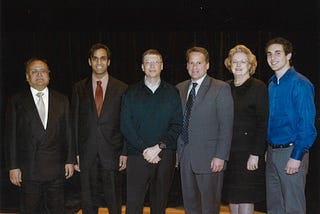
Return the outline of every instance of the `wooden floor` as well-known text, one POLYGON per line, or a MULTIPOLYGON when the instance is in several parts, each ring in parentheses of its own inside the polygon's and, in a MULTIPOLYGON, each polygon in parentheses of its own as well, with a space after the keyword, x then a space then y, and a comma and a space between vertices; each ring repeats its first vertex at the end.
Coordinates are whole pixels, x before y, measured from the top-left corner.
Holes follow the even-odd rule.
MULTIPOLYGON (((179 207, 175 208, 167 208, 166 210, 166 214, 183 214, 185 213, 183 208, 182 207, 179 207)), ((221 206, 220 213, 221 214, 230 214, 230 212, 228 206, 221 206)), ((109 213, 107 209, 108 208, 100 208, 99 210, 99 214, 107 214, 109 213)), ((150 214, 150 208, 145 206, 143 214, 150 214)), ((122 209, 122 213, 124 214, 125 212, 125 208, 123 205, 122 209)), ((254 212, 254 214, 263 214, 265 213, 259 212, 254 212)), ((82 214, 82 212, 80 211, 76 214, 82 214)))

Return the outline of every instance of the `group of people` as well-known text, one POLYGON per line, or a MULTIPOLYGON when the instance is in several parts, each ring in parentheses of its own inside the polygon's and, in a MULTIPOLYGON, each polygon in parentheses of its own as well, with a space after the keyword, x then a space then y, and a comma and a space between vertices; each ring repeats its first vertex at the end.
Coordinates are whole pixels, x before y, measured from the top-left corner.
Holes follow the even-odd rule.
POLYGON ((257 66, 256 56, 245 45, 237 45, 230 50, 224 65, 233 75, 233 79, 225 82, 209 76, 210 59, 208 51, 202 47, 192 47, 186 51, 186 68, 191 78, 174 86, 162 79, 163 61, 161 53, 155 49, 146 50, 142 56, 141 68, 145 75, 141 81, 130 86, 110 75, 108 71, 111 61, 111 51, 106 45, 99 43, 93 45, 89 51, 88 63, 92 71, 90 76, 74 84, 70 107, 67 97, 49 87, 50 71, 47 62, 40 58, 33 58, 27 61, 25 75, 30 88, 11 97, 8 102, 6 117, 6 140, 10 181, 21 189, 20 212, 26 214, 43 213, 64 214, 64 179, 70 178, 76 170, 80 172, 81 184, 81 207, 84 214, 98 213, 100 192, 102 192, 110 214, 120 214, 122 202, 122 172, 126 169, 126 214, 142 214, 146 194, 149 189, 151 214, 164 214, 176 166, 180 170, 184 210, 188 214, 219 214, 221 200, 229 203, 231 214, 253 214, 255 203, 266 199, 268 214, 282 214, 307 213, 304 191, 308 169, 308 150, 316 139, 315 118, 314 87, 308 79, 296 71, 291 64, 293 49, 289 40, 279 37, 269 41, 265 48, 268 64, 274 72, 268 85, 253 77, 257 66))

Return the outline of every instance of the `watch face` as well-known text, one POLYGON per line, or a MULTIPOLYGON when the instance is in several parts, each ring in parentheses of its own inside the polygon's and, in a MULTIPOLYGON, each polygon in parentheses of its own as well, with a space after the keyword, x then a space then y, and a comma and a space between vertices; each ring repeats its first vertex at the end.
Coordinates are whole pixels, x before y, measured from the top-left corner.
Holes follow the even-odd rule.
POLYGON ((162 143, 159 144, 160 149, 166 149, 166 144, 162 143))

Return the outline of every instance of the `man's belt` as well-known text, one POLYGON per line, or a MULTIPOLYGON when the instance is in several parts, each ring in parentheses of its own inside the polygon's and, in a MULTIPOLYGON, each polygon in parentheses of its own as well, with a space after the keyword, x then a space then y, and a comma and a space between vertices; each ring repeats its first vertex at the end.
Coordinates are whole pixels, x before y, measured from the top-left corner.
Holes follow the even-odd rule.
POLYGON ((273 149, 283 148, 287 148, 294 145, 294 143, 293 142, 289 142, 291 143, 281 145, 271 144, 269 143, 268 145, 273 149))

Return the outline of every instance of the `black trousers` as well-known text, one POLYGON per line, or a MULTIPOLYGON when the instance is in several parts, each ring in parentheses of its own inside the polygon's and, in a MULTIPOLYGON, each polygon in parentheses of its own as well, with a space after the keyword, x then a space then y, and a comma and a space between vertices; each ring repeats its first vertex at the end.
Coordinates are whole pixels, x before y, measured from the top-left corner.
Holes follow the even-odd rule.
POLYGON ((112 170, 104 169, 101 165, 98 156, 95 162, 89 170, 82 171, 80 172, 81 184, 82 208, 82 214, 98 214, 98 208, 102 206, 102 204, 106 204, 108 208, 109 214, 121 214, 121 207, 122 203, 121 199, 122 189, 122 173, 116 170, 112 170), (103 201, 100 201, 102 197, 103 201))
POLYGON ((127 163, 127 193, 126 214, 142 214, 143 212, 144 200, 148 189, 150 186, 150 193, 149 191, 150 201, 150 208, 151 214, 164 214, 167 205, 168 197, 172 182, 174 173, 175 158, 176 158, 175 152, 169 150, 165 150, 162 157, 160 162, 157 164, 153 164, 149 163, 144 159, 142 155, 129 155, 127 163))
POLYGON ((34 213, 44 214, 48 213, 53 214, 64 214, 64 178, 59 178, 49 181, 37 181, 23 180, 22 185, 21 197, 21 201, 20 205, 22 214, 36 214, 34 213))

